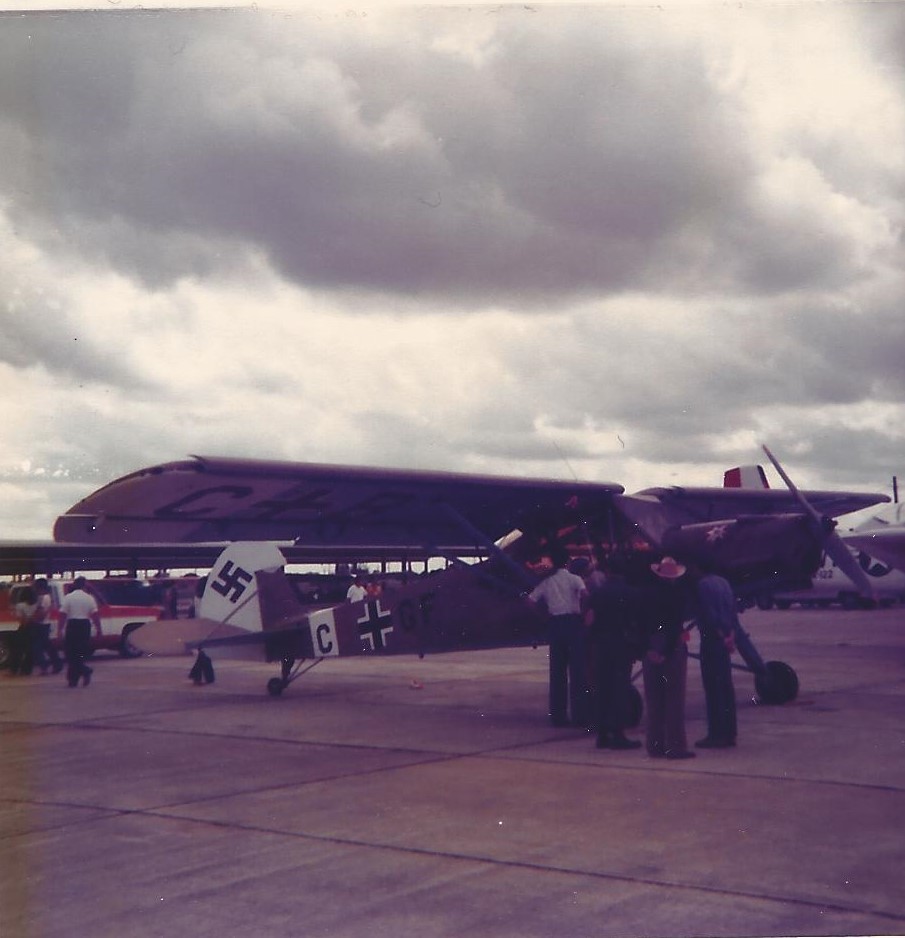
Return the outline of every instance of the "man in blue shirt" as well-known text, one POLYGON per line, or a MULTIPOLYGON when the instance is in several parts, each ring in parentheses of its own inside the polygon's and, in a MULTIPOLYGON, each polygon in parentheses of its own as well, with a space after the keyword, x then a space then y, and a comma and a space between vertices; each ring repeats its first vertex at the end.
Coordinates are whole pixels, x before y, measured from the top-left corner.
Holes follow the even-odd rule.
POLYGON ((716 572, 705 572, 697 581, 695 594, 697 619, 700 636, 700 664, 706 704, 708 734, 694 745, 699 748, 729 748, 735 746, 737 732, 736 707, 731 664, 731 654, 735 647, 734 636, 739 624, 736 608, 736 601, 730 582, 716 572))

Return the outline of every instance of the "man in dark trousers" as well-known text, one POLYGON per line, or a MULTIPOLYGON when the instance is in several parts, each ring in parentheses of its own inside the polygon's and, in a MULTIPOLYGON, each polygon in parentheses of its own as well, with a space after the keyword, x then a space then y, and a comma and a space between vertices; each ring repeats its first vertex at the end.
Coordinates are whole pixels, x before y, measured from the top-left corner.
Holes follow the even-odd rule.
POLYGON ((565 726, 586 727, 588 722, 588 692, 585 670, 587 665, 586 656, 585 626, 582 619, 586 588, 582 578, 566 569, 569 559, 567 552, 558 548, 550 552, 554 570, 532 590, 528 597, 532 602, 545 604, 549 617, 549 703, 551 724, 558 727, 565 726))
POLYGON ((687 568, 672 557, 666 556, 660 562, 649 565, 654 577, 645 589, 644 612, 647 633, 650 637, 643 664, 646 716, 646 747, 652 758, 683 759, 693 758, 697 753, 688 749, 685 726, 685 700, 687 665, 687 650, 684 626, 686 599, 683 579, 687 568))
POLYGON ((598 557, 598 568, 605 576, 605 580, 590 591, 588 602, 591 613, 591 636, 594 653, 594 666, 597 710, 596 717, 596 748, 620 750, 640 748, 642 742, 627 738, 624 731, 630 724, 631 669, 635 655, 631 640, 640 633, 641 591, 627 583, 619 559, 615 557, 606 560, 598 557))
POLYGON ((86 688, 90 683, 93 671, 85 662, 91 656, 91 629, 93 625, 99 638, 102 634, 101 620, 96 599, 86 590, 87 582, 84 576, 75 578, 72 590, 61 601, 58 625, 58 636, 63 637, 67 663, 67 680, 70 687, 77 687, 80 678, 86 688))
POLYGON ((707 720, 707 735, 694 744, 699 748, 729 748, 735 746, 737 729, 735 696, 732 676, 731 655, 735 647, 734 639, 736 630, 739 626, 734 593, 728 580, 712 570, 706 571, 697 579, 695 594, 695 612, 700 635, 700 661, 702 680, 705 693, 707 720))

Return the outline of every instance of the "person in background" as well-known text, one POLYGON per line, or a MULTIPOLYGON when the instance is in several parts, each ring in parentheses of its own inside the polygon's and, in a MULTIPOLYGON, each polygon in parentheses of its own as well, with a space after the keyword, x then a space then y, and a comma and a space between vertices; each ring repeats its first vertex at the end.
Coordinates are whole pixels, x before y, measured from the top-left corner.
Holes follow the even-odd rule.
POLYGON ((529 593, 527 598, 534 603, 543 603, 549 615, 548 631, 549 639, 549 714, 552 725, 559 727, 567 726, 588 727, 588 692, 586 676, 586 627, 582 619, 587 591, 583 579, 568 570, 569 556, 564 550, 557 548, 550 553, 554 570, 529 593))
POLYGON ((642 747, 641 741, 627 738, 625 731, 630 724, 631 674, 634 657, 631 641, 640 628, 642 592, 628 584, 616 556, 607 559, 599 558, 597 570, 603 575, 596 581, 597 585, 589 591, 588 604, 591 616, 591 641, 593 650, 596 697, 596 746, 600 749, 628 750, 642 747))
POLYGON ((58 636, 63 638, 67 662, 67 679, 69 687, 76 687, 81 679, 85 688, 90 684, 93 671, 85 662, 91 654, 91 629, 93 625, 99 638, 102 634, 101 622, 97 602, 87 590, 87 581, 82 575, 75 579, 72 590, 63 598, 60 607, 60 616, 58 622, 58 636))
POLYGON ((15 607, 15 613, 19 623, 16 631, 12 636, 12 652, 10 656, 9 669, 11 674, 31 675, 33 665, 33 628, 31 624, 37 604, 36 591, 30 586, 26 586, 21 589, 15 607))
POLYGON ((656 578, 645 588, 644 600, 645 631, 650 637, 642 667, 647 718, 646 745, 648 755, 654 758, 685 759, 695 757, 695 752, 688 749, 685 726, 685 699, 688 655, 684 627, 686 601, 683 578, 688 568, 666 555, 661 561, 649 566, 656 578))
POLYGON ((32 617, 34 657, 36 665, 41 668, 42 674, 46 674, 49 666, 54 674, 58 674, 62 669, 63 665, 58 652, 51 639, 51 617, 53 605, 50 589, 47 579, 42 577, 35 580, 36 608, 32 617))
POLYGON ((360 601, 366 598, 367 591, 363 583, 363 579, 360 575, 356 575, 353 579, 352 583, 349 587, 346 594, 346 600, 351 603, 360 601))

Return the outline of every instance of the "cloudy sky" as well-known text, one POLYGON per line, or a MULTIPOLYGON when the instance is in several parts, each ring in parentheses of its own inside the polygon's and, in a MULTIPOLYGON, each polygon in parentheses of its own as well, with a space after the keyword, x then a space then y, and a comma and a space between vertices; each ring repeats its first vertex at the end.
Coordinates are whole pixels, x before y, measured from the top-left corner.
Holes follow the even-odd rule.
POLYGON ((100 484, 131 470, 192 453, 619 481, 632 490, 655 484, 719 484, 724 467, 758 461, 760 443, 767 442, 802 486, 889 491, 892 475, 905 472, 905 3, 528 5, 459 7, 129 11, 124 1, 97 11, 0 15, 0 373, 4 406, 0 479, 0 538, 48 538, 54 517, 100 484))

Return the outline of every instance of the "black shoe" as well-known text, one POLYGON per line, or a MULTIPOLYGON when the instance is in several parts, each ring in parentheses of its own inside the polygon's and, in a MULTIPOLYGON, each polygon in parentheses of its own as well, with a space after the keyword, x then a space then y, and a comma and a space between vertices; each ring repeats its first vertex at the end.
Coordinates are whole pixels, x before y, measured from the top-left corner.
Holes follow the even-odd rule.
POLYGON ((640 740, 633 740, 623 736, 618 736, 610 740, 607 747, 616 750, 631 750, 639 748, 643 745, 640 740))
POLYGON ((665 757, 670 760, 690 759, 696 757, 696 753, 690 750, 674 750, 665 752, 665 757))
POLYGON ((695 747, 698 748, 709 749, 730 748, 735 746, 735 740, 726 740, 710 737, 706 737, 695 742, 695 747))

